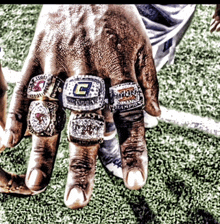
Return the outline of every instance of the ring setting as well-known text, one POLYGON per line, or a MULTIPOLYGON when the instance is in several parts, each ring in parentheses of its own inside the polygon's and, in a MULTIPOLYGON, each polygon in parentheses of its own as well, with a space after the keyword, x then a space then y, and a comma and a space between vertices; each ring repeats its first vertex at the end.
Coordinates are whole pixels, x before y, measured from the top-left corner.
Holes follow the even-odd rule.
POLYGON ((76 76, 68 78, 65 82, 63 92, 63 106, 68 109, 78 111, 90 111, 103 108, 105 103, 105 86, 104 81, 102 78, 90 75, 82 75, 80 76, 76 76))
POLYGON ((110 100, 110 104, 113 112, 123 112, 132 110, 143 107, 144 105, 144 98, 143 93, 140 86, 137 84, 133 82, 127 82, 129 83, 124 83, 113 86, 109 88, 110 100))
POLYGON ((72 114, 68 125, 68 137, 69 141, 87 145, 90 144, 98 143, 102 143, 104 138, 104 116, 93 113, 87 113, 85 114, 72 114))
POLYGON ((61 79, 50 74, 42 74, 34 77, 30 80, 27 91, 27 97, 30 99, 39 99, 44 100, 45 98, 47 99, 54 100, 58 100, 59 97, 58 96, 62 91, 63 86, 64 82, 61 79))
POLYGON ((60 132, 64 127, 65 121, 66 119, 64 110, 60 108, 57 102, 37 101, 33 101, 30 105, 27 120, 28 128, 29 132, 38 136, 52 136, 60 132))
MULTIPOLYGON (((83 113, 76 113, 72 114, 68 126, 68 137, 69 141, 84 144, 100 143, 103 142, 105 125, 104 121, 104 117, 95 113, 88 113, 91 111, 104 108, 105 104, 105 83, 103 79, 99 77, 91 75, 81 75, 68 78, 65 82, 59 78, 49 74, 42 74, 34 77, 30 80, 27 91, 27 98, 36 100, 31 102, 27 119, 28 128, 31 133, 40 136, 52 136, 55 134, 60 132, 64 127, 66 119, 64 108, 83 113)), ((137 83, 131 82, 127 82, 116 85, 109 88, 109 94, 110 106, 113 113, 119 112, 120 113, 144 107, 144 97, 141 88, 137 83)))

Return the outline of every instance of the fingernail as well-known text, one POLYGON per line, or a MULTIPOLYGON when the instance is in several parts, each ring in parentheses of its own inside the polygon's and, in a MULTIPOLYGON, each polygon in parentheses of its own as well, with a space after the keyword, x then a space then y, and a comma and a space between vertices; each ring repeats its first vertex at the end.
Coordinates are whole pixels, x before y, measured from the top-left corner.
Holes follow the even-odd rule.
POLYGON ((132 190, 137 190, 144 186, 146 180, 144 179, 142 174, 141 171, 137 170, 132 170, 128 173, 127 178, 127 187, 132 190))
POLYGON ((10 147, 11 138, 12 138, 10 131, 5 131, 2 136, 2 145, 4 145, 6 147, 10 147))
POLYGON ((4 151, 5 147, 2 142, 1 137, 0 139, 0 153, 4 151))
POLYGON ((28 188, 29 188, 34 191, 38 191, 43 189, 45 186, 45 177, 46 175, 39 169, 34 169, 30 174, 27 182, 28 182, 27 184, 28 188))
POLYGON ((77 209, 83 207, 83 205, 85 201, 85 196, 82 190, 76 187, 72 189, 71 189, 68 196, 67 197, 65 201, 66 206, 72 209, 77 209))

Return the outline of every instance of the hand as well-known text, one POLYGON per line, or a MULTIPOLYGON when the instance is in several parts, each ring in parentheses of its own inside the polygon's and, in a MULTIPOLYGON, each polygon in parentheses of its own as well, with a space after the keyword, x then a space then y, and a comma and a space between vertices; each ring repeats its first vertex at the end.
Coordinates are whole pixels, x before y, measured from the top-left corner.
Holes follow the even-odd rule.
MULTIPOLYGON (((68 135, 70 155, 69 169, 64 199, 65 204, 70 208, 75 209, 86 206, 91 196, 94 183, 96 160, 100 145, 102 125, 103 114, 106 122, 112 121, 112 116, 107 107, 96 108, 91 111, 82 108, 82 104, 78 104, 83 95, 90 94, 90 82, 82 82, 87 75, 93 79, 97 79, 99 84, 104 80, 107 96, 113 105, 114 109, 114 120, 118 131, 121 150, 124 183, 130 189, 139 189, 144 186, 147 178, 147 169, 148 163, 144 124, 143 111, 141 104, 141 96, 143 91, 144 109, 153 116, 160 116, 158 97, 159 88, 150 43, 141 19, 135 6, 123 5, 97 5, 60 5, 47 5, 42 8, 35 34, 28 56, 23 67, 21 80, 16 86, 12 97, 5 129, 4 146, 13 147, 21 141, 28 126, 29 130, 32 122, 32 134, 32 150, 26 176, 26 184, 31 191, 35 193, 43 191, 49 183, 60 139, 60 128, 50 135, 45 130, 40 134, 39 130, 52 121, 42 111, 48 109, 50 105, 57 105, 59 109, 55 110, 55 117, 62 112, 62 104, 69 104, 45 95, 33 100, 27 94, 31 80, 36 80, 39 74, 52 74, 55 80, 62 79, 65 83, 63 89, 63 99, 67 99, 68 94, 79 97, 75 102, 79 107, 66 106, 71 112, 68 135), (35 111, 40 111, 44 114, 42 116, 35 111), (132 108, 132 101, 137 103, 132 108), (82 125, 83 121, 90 121, 82 125), (131 108, 126 108, 124 104, 131 108)), ((34 87, 36 92, 41 83, 34 82, 38 85, 34 87)), ((102 94, 97 99, 103 98, 102 94)), ((56 117, 56 122, 61 120, 56 117)), ((50 116, 53 113, 51 109, 50 116)))
POLYGON ((213 18, 210 27, 211 25, 210 29, 210 32, 216 31, 220 31, 220 4, 217 4, 216 7, 215 12, 212 18, 213 18))

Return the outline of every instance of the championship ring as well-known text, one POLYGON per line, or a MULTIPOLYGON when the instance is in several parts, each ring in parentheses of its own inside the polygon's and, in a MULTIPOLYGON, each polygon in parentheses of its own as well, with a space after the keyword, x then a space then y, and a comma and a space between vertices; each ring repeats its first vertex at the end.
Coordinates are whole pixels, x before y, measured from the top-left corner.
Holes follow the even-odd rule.
POLYGON ((52 136, 55 134, 60 133, 64 127, 66 119, 65 112, 64 110, 60 108, 57 102, 37 101, 32 101, 29 108, 29 112, 27 118, 28 129, 30 133, 34 134, 38 136, 52 136))
POLYGON ((133 82, 127 82, 129 83, 124 83, 113 86, 109 88, 110 98, 110 104, 113 112, 120 111, 118 112, 123 112, 128 111, 142 107, 143 107, 144 103, 144 97, 141 89, 139 85, 133 82))
POLYGON ((32 78, 29 83, 27 91, 27 97, 30 99, 41 99, 48 98, 51 100, 58 100, 59 96, 58 96, 62 91, 63 86, 64 82, 61 79, 50 74, 41 74, 43 75, 38 75, 32 78))
POLYGON ((76 76, 68 78, 65 82, 63 92, 63 105, 65 108, 77 111, 91 111, 97 109, 103 108, 103 107, 105 103, 105 87, 104 80, 101 78, 95 76, 89 75, 83 75, 79 76, 76 76))
POLYGON ((94 113, 88 114, 90 113, 86 114, 75 114, 70 116, 72 116, 70 119, 68 126, 68 137, 69 141, 87 145, 90 144, 101 143, 103 142, 104 134, 104 117, 100 115, 94 113))

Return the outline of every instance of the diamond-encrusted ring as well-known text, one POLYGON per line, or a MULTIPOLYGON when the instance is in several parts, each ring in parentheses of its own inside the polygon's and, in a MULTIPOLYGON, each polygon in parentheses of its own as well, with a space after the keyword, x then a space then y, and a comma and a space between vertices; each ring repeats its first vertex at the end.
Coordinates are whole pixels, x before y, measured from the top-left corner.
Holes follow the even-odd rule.
POLYGON ((76 76, 68 78, 65 82, 63 90, 63 106, 68 109, 78 111, 90 111, 103 108, 105 104, 105 84, 103 79, 102 78, 90 75, 79 75, 81 76, 76 76))
POLYGON ((58 100, 59 98, 59 94, 61 94, 63 88, 64 82, 59 78, 51 74, 42 74, 34 77, 30 80, 27 91, 27 97, 30 99, 38 99, 45 100, 43 99, 58 100))
POLYGON ((40 101, 32 101, 30 105, 28 114, 27 119, 28 130, 31 131, 29 132, 38 136, 52 136, 56 134, 61 132, 61 131, 64 127, 66 119, 65 112, 62 108, 60 108, 58 103, 56 102, 40 101))
POLYGON ((113 112, 117 112, 117 111, 121 112, 128 111, 139 108, 143 107, 144 103, 144 97, 141 89, 139 85, 133 82, 127 82, 129 83, 124 83, 113 86, 109 88, 110 98, 110 104, 113 112))
POLYGON ((68 128, 68 137, 69 141, 78 143, 83 144, 103 143, 104 133, 104 118, 102 115, 98 115, 94 113, 87 113, 83 114, 72 114, 69 121, 68 128))

